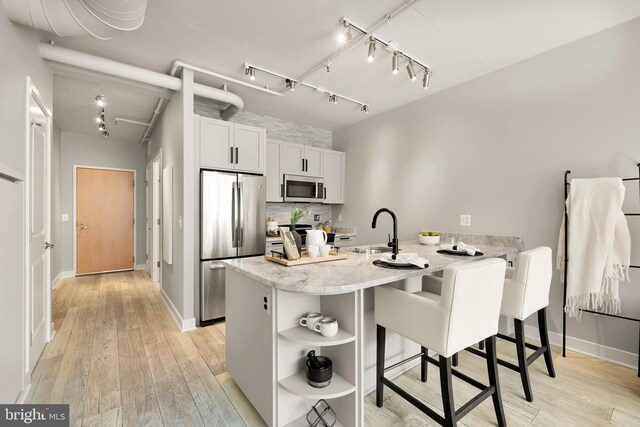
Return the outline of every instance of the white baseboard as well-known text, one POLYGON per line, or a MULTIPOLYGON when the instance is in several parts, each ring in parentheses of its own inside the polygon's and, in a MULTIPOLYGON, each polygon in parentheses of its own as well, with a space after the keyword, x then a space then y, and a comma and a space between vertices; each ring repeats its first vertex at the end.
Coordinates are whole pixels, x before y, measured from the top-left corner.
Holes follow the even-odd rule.
POLYGON ((161 287, 160 291, 162 298, 177 324, 181 331, 181 332, 185 332, 197 329, 196 326, 195 318, 183 319, 174 305, 161 287))
POLYGON ((137 264, 135 265, 134 266, 134 270, 137 271, 146 270, 147 268, 146 264, 137 264))
POLYGON ((74 273, 71 271, 61 271, 52 282, 52 289, 55 289, 61 281, 61 279, 74 277, 74 273))
POLYGON ((31 383, 29 382, 26 386, 19 394, 15 402, 15 404, 23 404, 25 403, 30 391, 31 387, 31 383))
MULTIPOLYGON (((638 365, 638 356, 637 354, 614 348, 576 338, 567 335, 567 348, 573 351, 607 361, 616 364, 631 368, 636 369, 638 365)), ((539 332, 537 327, 525 325, 525 336, 529 338, 539 340, 539 332)), ((549 340, 552 345, 562 347, 562 334, 554 332, 549 332, 549 340)))

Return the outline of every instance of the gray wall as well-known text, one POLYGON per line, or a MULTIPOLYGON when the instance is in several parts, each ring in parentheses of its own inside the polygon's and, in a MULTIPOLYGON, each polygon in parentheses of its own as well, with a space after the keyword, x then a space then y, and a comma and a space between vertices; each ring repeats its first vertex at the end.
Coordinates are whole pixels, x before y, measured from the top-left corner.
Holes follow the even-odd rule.
POLYGON ((162 161, 161 170, 170 165, 173 167, 173 264, 168 264, 162 260, 162 268, 161 287, 183 318, 184 294, 183 273, 184 269, 183 242, 183 230, 178 225, 179 217, 183 215, 183 185, 185 172, 183 162, 183 132, 182 99, 177 92, 169 102, 157 124, 151 136, 148 161, 156 157, 157 153, 162 149, 162 161))
MULTIPOLYGON (((283 120, 273 117, 260 115, 246 111, 241 111, 229 121, 237 123, 265 128, 267 140, 272 140, 296 143, 324 148, 332 149, 332 132, 327 130, 283 120)), ((195 97, 194 104, 194 113, 202 116, 220 119, 220 106, 206 98, 195 97)), ((273 217, 281 224, 288 224, 290 211, 297 207, 293 204, 275 203, 267 203, 266 215, 273 217)), ((313 213, 320 214, 323 222, 332 218, 332 205, 313 204, 311 206, 313 213)), ((315 224, 312 217, 303 219, 304 223, 315 224)))
POLYGON ((61 132, 60 179, 60 214, 69 214, 69 222, 61 222, 62 265, 63 271, 73 271, 73 230, 74 226, 73 213, 73 165, 111 168, 130 169, 136 170, 136 264, 145 264, 146 245, 145 222, 146 215, 145 174, 145 147, 136 143, 120 140, 113 138, 106 139, 98 135, 88 135, 65 132, 61 132))
MULTIPOLYGON (((640 157, 640 90, 638 43, 640 39, 640 18, 540 55, 334 132, 334 149, 346 151, 346 205, 334 209, 334 217, 342 213, 343 222, 358 226, 358 242, 384 242, 392 226, 386 216, 373 231, 369 224, 376 209, 385 206, 398 213, 400 239, 413 239, 421 229, 523 236, 527 249, 546 244, 555 250, 563 211, 563 172, 570 168, 576 177, 605 176, 637 176, 640 157), (459 214, 472 214, 472 227, 460 227, 459 214)), ((581 322, 569 321, 569 336, 636 353, 638 348, 637 326, 629 322, 584 315, 581 322)), ((632 285, 621 286, 623 314, 637 317, 640 312, 640 275, 636 269, 632 274, 632 285)), ((551 292, 550 329, 561 332, 562 288, 556 271, 551 292)), ((633 232, 635 263, 640 262, 640 232, 635 218, 629 218, 633 232)), ((638 183, 628 186, 627 198, 638 199, 638 183)))
MULTIPOLYGON (((48 106, 52 107, 52 73, 47 64, 40 59, 38 51, 39 34, 26 28, 11 23, 6 16, 4 9, 0 7, 0 56, 3 60, 3 69, 0 81, 0 162, 21 173, 25 173, 25 142, 27 137, 26 118, 26 76, 30 76, 48 106)), ((14 227, 19 227, 21 232, 0 236, 0 256, 11 262, 2 268, 2 280, 0 284, 0 301, 10 302, 10 306, 0 305, 0 332, 3 347, 0 366, 0 401, 6 403, 13 402, 28 382, 28 376, 23 374, 27 368, 23 364, 26 332, 18 325, 24 325, 24 280, 23 272, 24 262, 24 246, 22 236, 24 236, 24 224, 16 223, 14 227)), ((16 205, 16 210, 22 211, 23 199, 16 205)))
POLYGON ((54 123, 53 128, 51 150, 51 242, 55 245, 51 250, 50 260, 51 270, 51 280, 54 281, 63 270, 62 254, 64 246, 62 236, 61 207, 61 131, 54 123))

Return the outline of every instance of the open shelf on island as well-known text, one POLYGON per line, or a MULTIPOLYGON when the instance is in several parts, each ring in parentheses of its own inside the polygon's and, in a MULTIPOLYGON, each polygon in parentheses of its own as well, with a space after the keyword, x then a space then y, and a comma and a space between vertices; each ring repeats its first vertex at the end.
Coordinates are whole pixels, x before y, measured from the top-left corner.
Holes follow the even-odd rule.
POLYGON ((289 340, 306 345, 319 347, 326 346, 333 346, 347 343, 355 341, 355 335, 349 333, 343 330, 339 330, 335 337, 325 337, 318 333, 310 330, 308 328, 301 326, 297 326, 278 333, 279 335, 289 340))
MULTIPOLYGON (((306 419, 306 414, 298 418, 287 424, 286 425, 285 427, 309 427, 309 424, 306 419)), ((343 425, 339 420, 335 423, 334 427, 344 427, 344 423, 343 425)))
POLYGON ((295 395, 306 398, 315 399, 332 399, 344 396, 355 391, 355 386, 339 375, 334 372, 331 382, 327 387, 317 388, 310 386, 307 382, 305 371, 298 373, 279 381, 280 386, 289 392, 295 395))

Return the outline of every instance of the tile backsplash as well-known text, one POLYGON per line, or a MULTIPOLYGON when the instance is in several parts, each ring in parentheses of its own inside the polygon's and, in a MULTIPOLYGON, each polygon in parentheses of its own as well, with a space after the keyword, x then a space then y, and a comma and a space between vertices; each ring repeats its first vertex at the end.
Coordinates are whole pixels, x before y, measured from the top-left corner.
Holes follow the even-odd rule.
POLYGON ((315 204, 304 204, 282 203, 267 203, 266 211, 266 215, 272 217, 281 225, 290 224, 290 213, 297 207, 311 208, 310 215, 299 220, 299 223, 315 225, 319 222, 324 222, 331 219, 332 209, 331 205, 315 204), (320 221, 314 221, 314 214, 320 214, 320 221))

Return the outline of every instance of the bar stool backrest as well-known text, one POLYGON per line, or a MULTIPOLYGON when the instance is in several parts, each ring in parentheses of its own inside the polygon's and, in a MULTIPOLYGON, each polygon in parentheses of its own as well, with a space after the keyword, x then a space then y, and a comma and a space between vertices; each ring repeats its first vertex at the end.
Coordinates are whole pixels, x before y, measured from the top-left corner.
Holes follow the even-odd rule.
POLYGON ((518 256, 514 275, 511 280, 524 285, 524 293, 522 303, 521 319, 524 319, 540 309, 548 306, 549 302, 549 294, 552 277, 552 250, 548 247, 539 247, 534 249, 522 252, 518 256))

